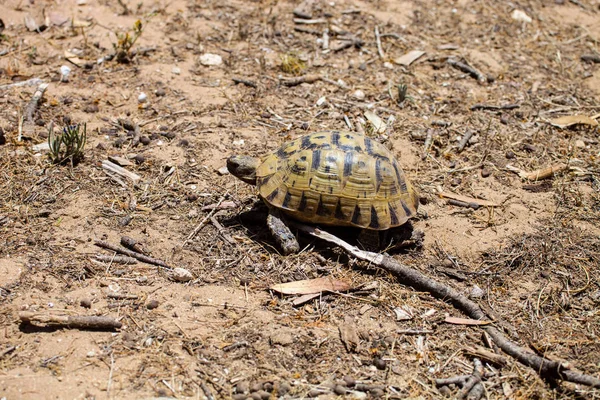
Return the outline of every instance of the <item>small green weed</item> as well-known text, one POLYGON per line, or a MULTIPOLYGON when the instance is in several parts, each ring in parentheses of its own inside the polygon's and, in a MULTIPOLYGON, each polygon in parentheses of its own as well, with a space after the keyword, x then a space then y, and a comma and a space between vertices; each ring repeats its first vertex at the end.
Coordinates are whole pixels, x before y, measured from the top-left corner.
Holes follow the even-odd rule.
POLYGON ((53 124, 50 125, 48 138, 48 142, 50 150, 49 157, 52 163, 57 164, 65 164, 69 162, 73 165, 77 164, 83 159, 84 155, 83 153, 87 138, 86 125, 85 123, 81 124, 73 125, 64 128, 62 133, 58 135, 54 135, 54 129, 53 124))
POLYGON ((118 39, 117 43, 112 43, 116 53, 115 57, 118 63, 129 63, 133 57, 132 51, 131 51, 135 43, 139 38, 142 34, 143 30, 143 25, 140 19, 134 23, 132 32, 118 33, 116 34, 118 39))

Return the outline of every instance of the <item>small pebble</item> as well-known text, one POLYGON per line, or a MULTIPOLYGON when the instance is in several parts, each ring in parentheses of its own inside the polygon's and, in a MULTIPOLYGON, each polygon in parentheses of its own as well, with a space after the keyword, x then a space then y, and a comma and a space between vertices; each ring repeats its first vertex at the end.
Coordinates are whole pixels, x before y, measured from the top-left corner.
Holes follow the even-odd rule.
POLYGON ((308 397, 315 398, 316 398, 320 395, 323 394, 323 391, 316 389, 311 389, 308 393, 308 397))
POLYGON ((88 309, 91 308, 92 304, 90 299, 82 299, 80 302, 81 307, 88 308, 88 309))
POLYGON ((90 104, 86 106, 83 111, 87 113, 95 113, 99 112, 99 108, 98 105, 94 104, 90 104))
POLYGON ((384 370, 386 367, 386 362, 380 358, 375 358, 373 364, 377 369, 384 370))
POLYGON ((70 73, 71 72, 71 68, 65 65, 64 65, 60 67, 61 78, 61 82, 68 82, 70 73))
POLYGON ((366 96, 364 92, 361 90, 357 90, 352 94, 352 98, 353 97, 358 100, 364 100, 366 96))
POLYGON ((178 67, 173 67, 172 69, 172 73, 176 75, 180 75, 181 73, 181 69, 178 67))
POLYGON ((288 393, 291 389, 291 387, 289 383, 285 381, 281 381, 279 385, 277 394, 280 396, 282 396, 288 393))
POLYGON ((181 139, 179 143, 179 146, 182 147, 188 147, 189 145, 189 141, 186 139, 181 139))
POLYGON ((463 181, 459 178, 455 178, 450 181, 451 186, 459 186, 462 182, 463 181))
POLYGON ((383 397, 385 393, 384 392, 382 389, 376 388, 374 389, 369 390, 369 394, 374 398, 378 398, 383 397))
POLYGON ((216 66, 222 64, 222 57, 218 55, 214 54, 206 53, 199 57, 199 61, 201 65, 208 66, 216 66))
POLYGON ((354 387, 356 383, 355 379, 354 378, 349 376, 345 376, 343 379, 345 383, 348 387, 354 387))
POLYGON ((171 131, 167 132, 161 133, 162 136, 168 139, 173 139, 177 136, 176 135, 174 132, 171 131))
POLYGON ((334 393, 341 396, 346 394, 347 393, 347 389, 344 386, 340 385, 336 385, 334 389, 334 393))
POLYGON ((481 172, 481 176, 484 178, 489 177, 491 175, 491 171, 487 168, 483 168, 481 172))
POLYGON ((255 393, 258 394, 262 397, 259 397, 263 400, 269 400, 271 398, 271 394, 269 392, 262 390, 263 391, 259 391, 255 393))
POLYGON ((253 400, 262 400, 262 397, 261 392, 255 392, 251 394, 250 398, 253 400))
POLYGON ((149 145, 151 142, 150 138, 147 136, 145 135, 140 137, 140 142, 144 145, 149 145))
POLYGON ((127 215, 123 217, 119 220, 119 224, 122 226, 126 226, 129 225, 133 218, 131 215, 127 215))
POLYGON ((147 100, 147 95, 143 92, 138 95, 138 102, 141 103, 145 103, 147 100))
POLYGON ((250 390, 252 392, 257 392, 263 389, 263 387, 262 383, 258 382, 251 385, 250 390))
POLYGON ((156 300, 152 300, 148 302, 146 306, 147 309, 150 310, 158 308, 159 304, 160 303, 156 300))
POLYGON ((272 382, 266 382, 264 383, 263 384, 263 388, 265 391, 272 392, 274 387, 272 382))
POLYGON ((508 159, 512 159, 516 158, 516 154, 512 151, 510 151, 510 150, 506 152, 505 157, 508 159))
POLYGON ((246 394, 249 393, 250 389, 250 387, 249 382, 245 381, 241 381, 237 383, 236 388, 236 393, 242 393, 246 394))
POLYGON ((537 148, 535 146, 528 144, 523 144, 523 149, 531 153, 533 153, 537 151, 537 148))
POLYGON ((247 396, 246 394, 234 394, 232 397, 233 400, 246 400, 247 396))
POLYGON ((166 95, 166 93, 165 89, 161 88, 160 88, 155 91, 155 95, 158 97, 162 97, 166 95))
POLYGON ((143 163, 145 161, 145 157, 142 154, 138 154, 133 158, 136 163, 139 164, 143 163))
POLYGON ((222 167, 217 170, 217 171, 219 174, 220 175, 228 175, 229 173, 229 171, 227 167, 225 166, 222 167))

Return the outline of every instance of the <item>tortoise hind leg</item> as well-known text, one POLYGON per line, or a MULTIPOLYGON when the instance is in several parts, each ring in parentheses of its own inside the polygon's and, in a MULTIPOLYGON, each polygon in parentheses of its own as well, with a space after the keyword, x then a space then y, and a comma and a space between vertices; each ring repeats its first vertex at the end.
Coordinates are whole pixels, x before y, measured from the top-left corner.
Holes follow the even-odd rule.
POLYGON ((284 221, 279 211, 275 209, 270 208, 268 217, 267 218, 267 224, 270 231, 275 240, 285 255, 299 252, 300 248, 298 241, 288 226, 284 221))

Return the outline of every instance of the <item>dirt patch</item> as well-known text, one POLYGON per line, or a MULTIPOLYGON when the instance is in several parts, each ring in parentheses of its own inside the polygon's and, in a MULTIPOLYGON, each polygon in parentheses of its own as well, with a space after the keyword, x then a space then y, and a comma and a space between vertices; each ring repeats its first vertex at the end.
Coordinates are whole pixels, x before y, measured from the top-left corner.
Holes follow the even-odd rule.
MULTIPOLYGON (((435 379, 472 373, 474 347, 490 345, 478 327, 445 323, 447 316, 465 317, 450 305, 406 286, 384 271, 349 257, 339 249, 299 233, 301 253, 283 257, 266 227, 266 213, 253 188, 222 170, 231 154, 262 156, 304 133, 330 129, 359 130, 389 147, 423 199, 412 225, 425 233, 423 245, 389 252, 397 260, 471 297, 516 344, 598 378, 600 218, 598 127, 590 122, 562 129, 550 122, 562 115, 583 115, 597 119, 600 66, 581 59, 582 54, 597 54, 598 2, 528 2, 521 10, 532 21, 515 20, 514 5, 495 2, 383 1, 304 2, 186 1, 141 3, 97 0, 56 2, 7 0, 0 5, 0 15, 5 26, 0 35, 0 392, 7 398, 139 398, 161 396, 184 398, 336 398, 440 398, 445 389, 436 387, 435 379), (52 122, 56 131, 83 122, 88 123, 85 157, 77 166, 51 164, 44 148, 52 122), (109 316, 123 325, 111 333, 20 324, 21 311, 58 315, 109 316), (349 293, 323 293, 307 301, 269 291, 270 285, 327 276, 351 284, 349 293), (148 256, 188 271, 190 280, 176 282, 170 269, 147 263, 123 264, 114 253, 96 246, 98 240, 118 245, 123 235, 137 239, 148 256), (110 157, 140 177, 137 182, 107 172, 101 165, 110 157), (126 53, 129 62, 117 62, 115 47, 134 36, 138 19, 144 29, 126 53), (568 163, 568 167, 542 181, 523 179, 523 174, 568 163), (28 116, 28 105, 41 81, 50 83, 41 100, 28 116), (414 49, 427 52, 408 66, 393 61, 414 49), (298 74, 283 71, 283 59, 295 60, 298 74), (469 202, 449 202, 444 193, 466 196, 469 202), (378 130, 366 110, 378 116, 386 126, 378 130), (293 84, 302 75, 308 82, 293 84)), ((502 366, 487 360, 483 383, 489 398, 575 398, 599 396, 597 390, 562 382, 555 386, 540 379, 537 372, 498 352, 506 361, 502 366)), ((357 231, 331 230, 354 241, 357 231)))

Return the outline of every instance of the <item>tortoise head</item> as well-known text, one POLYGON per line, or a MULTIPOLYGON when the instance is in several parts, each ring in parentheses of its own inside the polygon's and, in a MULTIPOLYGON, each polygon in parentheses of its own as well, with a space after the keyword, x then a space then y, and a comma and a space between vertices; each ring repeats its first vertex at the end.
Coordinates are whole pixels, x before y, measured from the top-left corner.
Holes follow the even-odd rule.
POLYGON ((230 173, 245 182, 254 185, 256 184, 256 170, 262 161, 258 158, 247 156, 240 155, 236 155, 231 157, 227 161, 227 168, 230 173))

